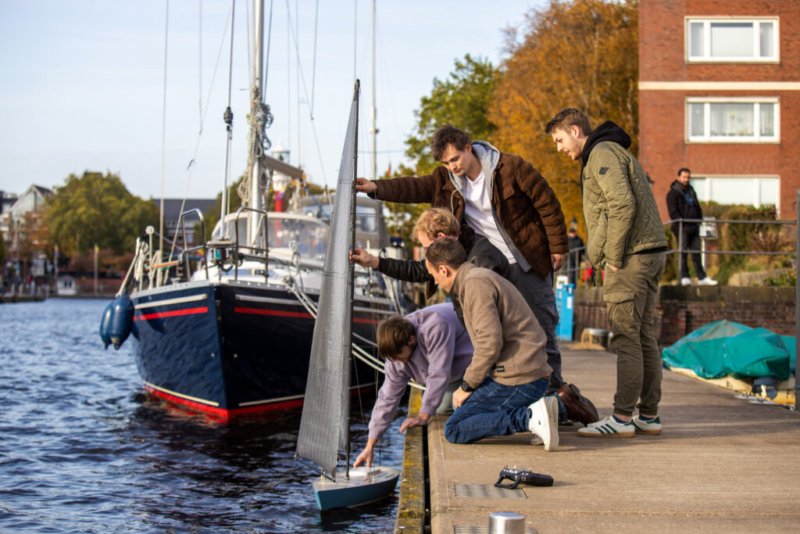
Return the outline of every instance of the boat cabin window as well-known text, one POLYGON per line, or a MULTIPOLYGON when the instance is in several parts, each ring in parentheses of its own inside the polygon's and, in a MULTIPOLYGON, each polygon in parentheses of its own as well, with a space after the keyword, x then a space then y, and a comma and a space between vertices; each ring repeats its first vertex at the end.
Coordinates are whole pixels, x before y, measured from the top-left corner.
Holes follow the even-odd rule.
POLYGON ((297 250, 301 255, 314 256, 324 256, 328 239, 328 227, 323 223, 315 219, 280 217, 270 214, 269 219, 269 238, 270 248, 289 248, 292 242, 296 243, 297 250))

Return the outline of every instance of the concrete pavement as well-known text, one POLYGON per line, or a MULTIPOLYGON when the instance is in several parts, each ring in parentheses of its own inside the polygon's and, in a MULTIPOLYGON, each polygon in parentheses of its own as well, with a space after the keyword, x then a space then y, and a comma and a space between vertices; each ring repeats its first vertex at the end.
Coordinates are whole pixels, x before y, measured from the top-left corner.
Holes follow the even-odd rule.
MULTIPOLYGON (((529 443, 531 434, 523 433, 467 445, 448 444, 443 435, 444 417, 437 417, 428 425, 428 449, 431 529, 433 533, 485 532, 491 511, 512 511, 526 515, 528 531, 544 534, 567 532, 725 532, 800 532, 800 415, 781 406, 755 405, 734 397, 733 392, 665 370, 661 415, 664 428, 661 436, 640 436, 630 439, 583 439, 576 435, 577 426, 560 428, 560 449, 551 453, 529 443), (519 486, 523 490, 510 495, 466 496, 472 492, 491 492, 502 467, 515 465, 553 476, 554 487, 519 486)), ((596 404, 601 416, 610 415, 615 386, 615 355, 602 351, 578 350, 562 345, 564 376, 596 404)))

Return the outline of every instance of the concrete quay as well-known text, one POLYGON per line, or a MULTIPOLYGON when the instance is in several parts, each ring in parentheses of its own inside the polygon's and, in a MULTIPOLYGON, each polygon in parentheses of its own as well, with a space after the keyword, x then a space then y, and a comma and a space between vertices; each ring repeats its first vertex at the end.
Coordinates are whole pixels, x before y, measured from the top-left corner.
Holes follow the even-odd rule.
MULTIPOLYGON (((422 532, 421 505, 403 497, 413 494, 419 502, 421 469, 427 467, 427 521, 433 534, 487 532, 490 511, 509 511, 526 515, 526 532, 550 533, 575 532, 713 532, 800 532, 800 414, 781 406, 758 404, 735 398, 736 393, 665 369, 661 415, 664 426, 662 435, 619 439, 579 438, 575 432, 580 425, 560 428, 560 448, 550 453, 530 444, 531 433, 523 433, 467 445, 448 444, 443 435, 444 417, 435 417, 427 427, 427 440, 421 432, 409 434, 395 532, 422 532), (503 466, 520 466, 555 478, 553 487, 519 486, 518 490, 499 490, 493 487, 503 466)), ((585 350, 562 345, 564 379, 577 385, 596 405, 602 417, 611 413, 616 377, 615 356, 607 352, 585 350)))

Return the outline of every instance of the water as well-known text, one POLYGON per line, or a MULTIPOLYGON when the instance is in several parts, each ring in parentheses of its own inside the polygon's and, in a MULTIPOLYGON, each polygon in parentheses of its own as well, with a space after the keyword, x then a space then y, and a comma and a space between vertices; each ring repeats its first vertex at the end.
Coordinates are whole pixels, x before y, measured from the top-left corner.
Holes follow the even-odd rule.
MULTIPOLYGON (((310 490, 311 468, 293 459, 300 412, 225 425, 213 424, 202 418, 172 411, 144 394, 137 372, 130 342, 117 351, 104 351, 96 330, 105 301, 51 299, 43 303, 0 304, 0 532, 383 532, 392 531, 398 496, 359 509, 319 513, 310 490)), ((399 466, 402 455, 402 436, 397 432, 399 417, 383 439, 382 463, 399 466)), ((355 415, 361 422, 354 426, 354 457, 366 439, 363 409, 355 415)))

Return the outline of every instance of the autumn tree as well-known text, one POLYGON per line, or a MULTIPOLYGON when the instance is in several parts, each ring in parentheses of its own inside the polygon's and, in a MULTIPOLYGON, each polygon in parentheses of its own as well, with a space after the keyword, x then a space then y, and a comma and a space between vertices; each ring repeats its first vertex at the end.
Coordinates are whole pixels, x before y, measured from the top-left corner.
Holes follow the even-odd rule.
POLYGON ((415 111, 417 121, 415 132, 406 139, 406 154, 414 163, 414 175, 428 175, 437 165, 430 154, 430 144, 433 133, 441 126, 451 124, 467 132, 475 139, 490 139, 496 127, 488 118, 489 105, 494 89, 497 73, 496 69, 488 60, 473 57, 468 54, 461 60, 456 60, 454 69, 446 80, 433 79, 433 88, 429 96, 422 97, 419 109, 415 111))
POLYGON ((158 210, 153 203, 131 194, 118 176, 108 173, 104 175, 98 172, 85 171, 82 176, 70 175, 63 186, 55 188, 53 197, 47 203, 44 213, 50 243, 56 244, 66 256, 76 256, 89 253, 95 244, 102 248, 108 248, 119 254, 132 250, 136 236, 143 235, 146 225, 158 226, 158 210))
POLYGON ((638 103, 637 92, 638 62, 638 20, 636 0, 609 1, 597 0, 564 1, 552 0, 548 7, 540 10, 534 9, 527 14, 522 39, 516 39, 521 30, 509 31, 507 50, 508 56, 502 65, 488 116, 497 129, 492 138, 501 150, 518 154, 529 161, 542 172, 560 199, 566 218, 583 220, 580 193, 579 164, 556 152, 552 138, 544 134, 545 125, 557 112, 566 107, 576 107, 587 113, 594 127, 607 120, 612 120, 628 132, 634 140, 633 151, 637 148, 638 103))

